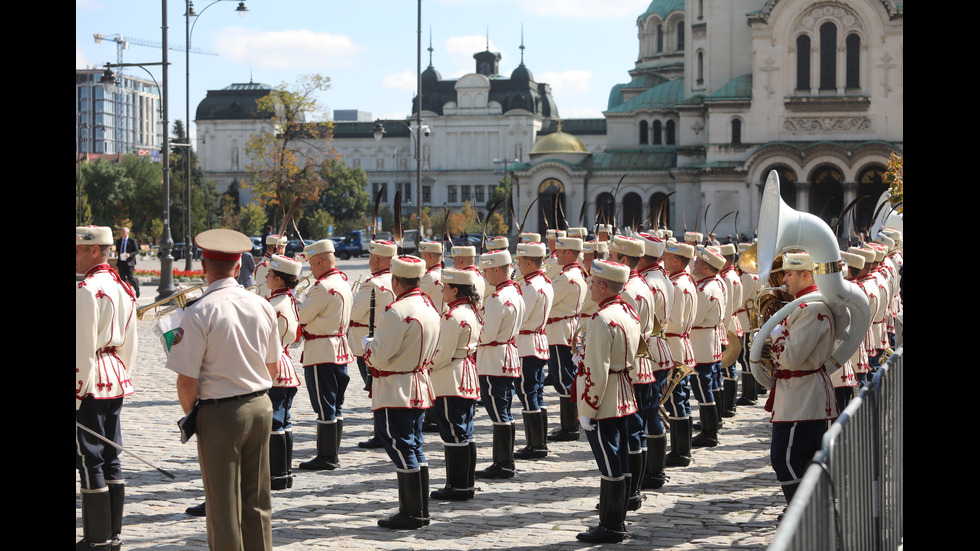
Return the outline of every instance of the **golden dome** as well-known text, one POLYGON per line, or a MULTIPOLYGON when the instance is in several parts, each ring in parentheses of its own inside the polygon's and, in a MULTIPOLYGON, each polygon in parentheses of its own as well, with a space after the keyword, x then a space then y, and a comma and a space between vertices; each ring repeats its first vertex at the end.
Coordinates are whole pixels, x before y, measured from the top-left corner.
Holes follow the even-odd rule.
POLYGON ((589 153, 587 147, 574 135, 563 133, 561 127, 561 121, 559 121, 557 131, 541 138, 535 143, 530 152, 531 155, 542 154, 571 153, 589 153))

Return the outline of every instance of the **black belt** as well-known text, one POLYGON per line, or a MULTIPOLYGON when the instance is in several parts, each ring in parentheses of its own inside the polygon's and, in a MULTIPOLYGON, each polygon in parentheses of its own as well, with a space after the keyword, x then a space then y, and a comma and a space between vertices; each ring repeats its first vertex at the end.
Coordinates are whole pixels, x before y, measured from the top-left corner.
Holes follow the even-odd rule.
POLYGON ((262 390, 256 392, 245 394, 222 398, 212 399, 200 399, 199 402, 202 405, 213 405, 234 400, 244 400, 264 395, 268 393, 268 390, 262 390))

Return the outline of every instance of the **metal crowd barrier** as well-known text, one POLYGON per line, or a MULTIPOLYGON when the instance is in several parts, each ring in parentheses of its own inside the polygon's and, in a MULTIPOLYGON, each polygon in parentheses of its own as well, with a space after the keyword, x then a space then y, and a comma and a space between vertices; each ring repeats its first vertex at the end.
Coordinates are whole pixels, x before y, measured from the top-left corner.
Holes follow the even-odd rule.
POLYGON ((871 384, 864 386, 824 436, 822 448, 814 456, 769 548, 774 551, 893 551, 903 546, 904 499, 903 478, 904 427, 903 394, 903 347, 899 349, 876 373, 871 384))

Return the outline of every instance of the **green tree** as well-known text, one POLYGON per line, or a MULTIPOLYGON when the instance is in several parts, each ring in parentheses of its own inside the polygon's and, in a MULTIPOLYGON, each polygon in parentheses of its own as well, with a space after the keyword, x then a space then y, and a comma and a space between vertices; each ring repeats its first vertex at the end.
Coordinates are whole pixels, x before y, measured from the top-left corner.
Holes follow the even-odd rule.
POLYGON ((239 215, 239 231, 247 235, 257 235, 261 234, 263 228, 266 224, 268 220, 266 215, 261 206, 255 203, 251 203, 241 208, 239 215))
POLYGON ((318 199, 326 183, 320 169, 323 161, 330 157, 338 158, 332 146, 332 124, 320 110, 316 95, 329 88, 329 77, 314 74, 300 76, 292 87, 284 82, 256 102, 260 113, 268 115, 266 131, 252 135, 245 148, 249 161, 247 171, 251 174, 249 186, 254 196, 264 205, 277 204, 283 215, 295 201, 314 201, 318 199), (307 116, 313 118, 313 122, 307 122, 307 116))
POLYGON ((320 172, 325 184, 317 202, 317 206, 330 212, 336 221, 340 222, 355 219, 360 220, 371 206, 371 195, 366 191, 367 183, 367 175, 361 167, 350 167, 336 158, 327 158, 322 162, 320 172))
POLYGON ((163 211, 162 182, 162 166, 149 158, 132 155, 122 156, 121 163, 125 173, 127 185, 121 190, 125 196, 121 198, 119 212, 130 219, 132 233, 136 238, 145 242, 150 242, 153 238, 151 228, 153 219, 161 217, 163 211))
POLYGON ((321 209, 317 209, 305 218, 307 231, 304 235, 312 239, 322 239, 330 236, 330 231, 331 226, 335 226, 335 219, 327 210, 321 209))
POLYGON ((85 195, 89 198, 92 213, 91 224, 114 227, 117 219, 119 202, 123 197, 123 189, 128 188, 125 171, 121 165, 100 159, 92 163, 84 163, 81 169, 85 195))
MULTIPOLYGON (((200 166, 195 152, 190 147, 174 147, 170 157, 171 179, 171 220, 172 230, 177 240, 181 242, 186 234, 192 236, 210 227, 208 217, 217 207, 217 197, 213 184, 207 181, 200 166), (191 222, 190 231, 187 230, 187 176, 189 170, 191 177, 190 181, 191 193, 190 200, 191 222)), ((190 143, 182 120, 177 119, 173 125, 173 142, 181 144, 190 143)))

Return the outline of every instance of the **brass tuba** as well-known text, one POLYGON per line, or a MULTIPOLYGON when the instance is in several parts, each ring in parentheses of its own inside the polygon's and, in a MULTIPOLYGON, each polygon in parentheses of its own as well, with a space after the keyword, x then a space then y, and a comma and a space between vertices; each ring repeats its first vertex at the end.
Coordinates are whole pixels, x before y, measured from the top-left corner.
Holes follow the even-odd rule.
POLYGON ((146 313, 158 307, 173 301, 175 304, 166 308, 158 313, 158 317, 166 315, 177 309, 186 307, 188 303, 201 297, 195 297, 194 299, 188 298, 188 295, 193 292, 204 289, 208 284, 200 284, 177 292, 163 299, 141 308, 137 309, 137 319, 141 321, 146 313))

